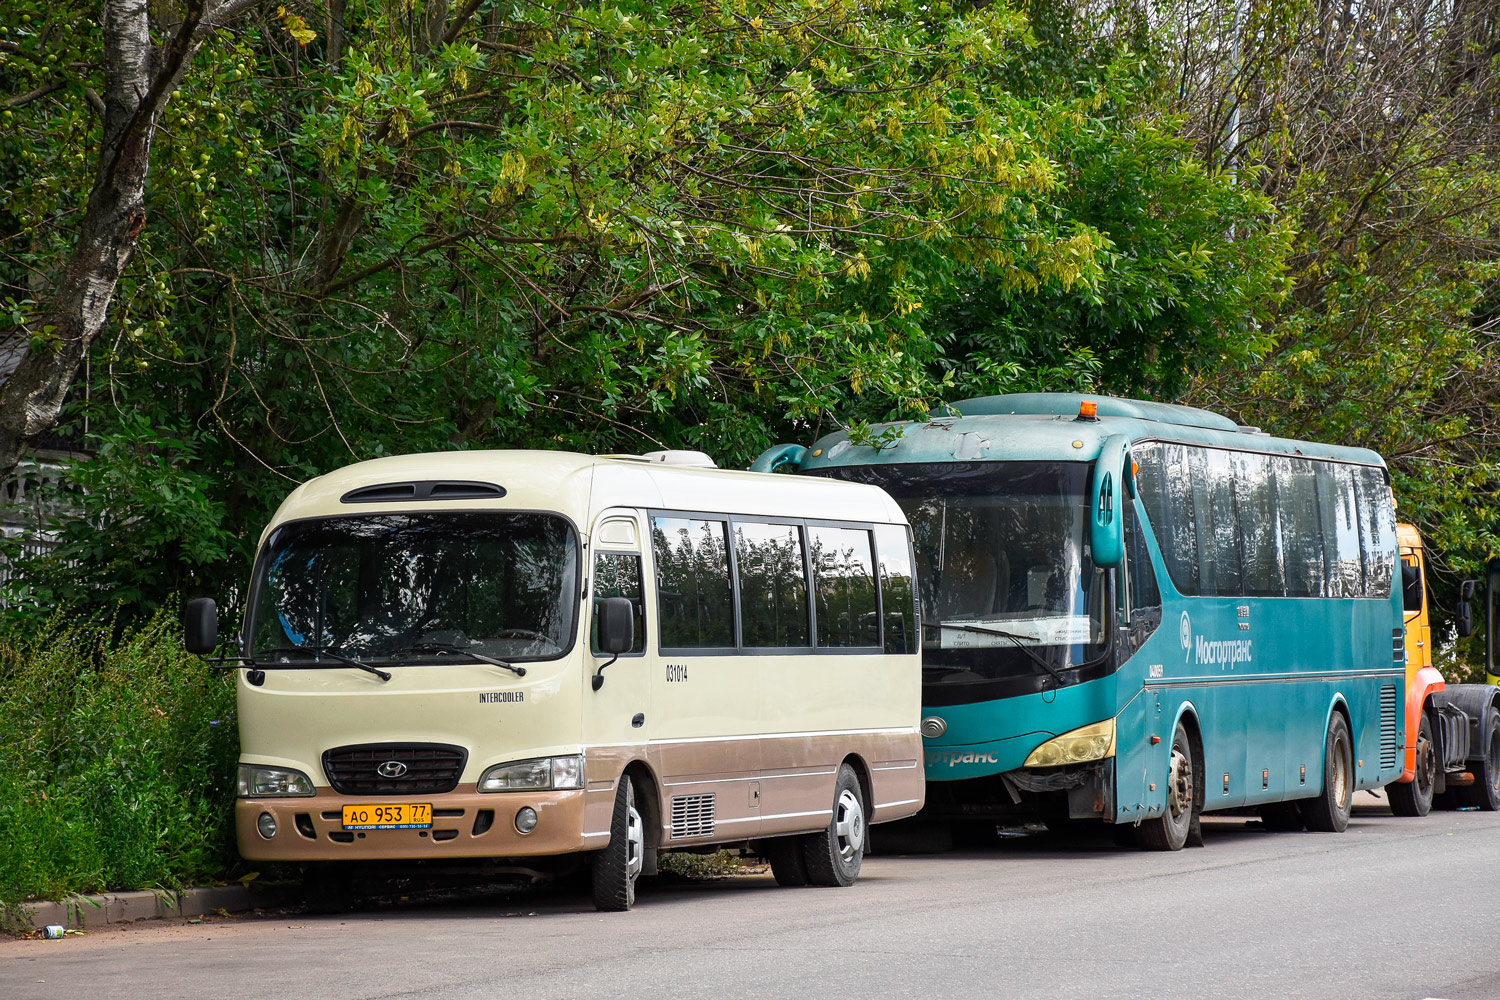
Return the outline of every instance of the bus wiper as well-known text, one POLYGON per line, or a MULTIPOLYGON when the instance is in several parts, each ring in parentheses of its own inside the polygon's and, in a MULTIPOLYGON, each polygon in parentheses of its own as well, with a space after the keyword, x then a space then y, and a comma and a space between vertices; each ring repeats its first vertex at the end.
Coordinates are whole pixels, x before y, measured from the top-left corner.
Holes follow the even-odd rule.
POLYGON ((997 636, 1010 640, 1035 663, 1051 674, 1060 686, 1066 683, 1062 673, 1033 650, 1026 640, 1033 638, 1002 630, 967 624, 940 622, 925 622, 923 627, 945 629, 997 636))
POLYGON ((512 671, 519 677, 525 677, 526 669, 466 648, 444 643, 432 642, 424 642, 399 648, 396 653, 411 652, 419 653, 426 652, 445 652, 468 657, 476 660, 512 671))
MULTIPOLYGON (((307 645, 303 646, 279 647, 258 651, 264 655, 292 654, 304 652, 319 655, 327 656, 342 664, 358 668, 376 675, 383 681, 389 681, 392 675, 388 672, 356 659, 344 655, 327 646, 307 645)), ((250 664, 257 669, 278 669, 277 664, 263 662, 251 659, 250 664)))

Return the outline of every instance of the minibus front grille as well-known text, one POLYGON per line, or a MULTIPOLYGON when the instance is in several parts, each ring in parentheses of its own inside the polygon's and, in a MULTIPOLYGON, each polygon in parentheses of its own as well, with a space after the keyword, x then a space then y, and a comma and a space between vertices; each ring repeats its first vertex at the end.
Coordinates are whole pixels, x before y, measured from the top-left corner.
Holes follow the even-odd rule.
POLYGON ((1397 688, 1393 685, 1383 685, 1380 690, 1380 764, 1382 769, 1395 768, 1397 757, 1396 726, 1397 708, 1397 688))
POLYGON ((371 744, 340 747, 325 751, 322 760, 325 773, 336 792, 345 795, 401 795, 446 793, 456 788, 467 760, 467 751, 462 747, 439 744, 371 744))

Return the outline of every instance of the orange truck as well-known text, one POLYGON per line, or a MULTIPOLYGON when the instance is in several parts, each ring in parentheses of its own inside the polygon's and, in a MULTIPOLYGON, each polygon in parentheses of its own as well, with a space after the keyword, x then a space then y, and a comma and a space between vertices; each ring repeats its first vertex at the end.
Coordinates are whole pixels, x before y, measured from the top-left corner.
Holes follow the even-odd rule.
MULTIPOLYGON (((1424 550, 1417 528, 1405 523, 1397 525, 1403 594, 1406 697, 1405 712, 1407 740, 1402 778, 1386 788, 1393 813, 1420 817, 1434 808, 1477 807, 1488 812, 1500 809, 1500 664, 1497 660, 1496 626, 1500 623, 1500 559, 1490 564, 1485 585, 1483 612, 1486 626, 1486 683, 1448 684, 1434 664, 1424 550)), ((1456 624, 1460 635, 1469 635, 1473 628, 1471 605, 1478 584, 1469 580, 1462 585, 1456 624)))

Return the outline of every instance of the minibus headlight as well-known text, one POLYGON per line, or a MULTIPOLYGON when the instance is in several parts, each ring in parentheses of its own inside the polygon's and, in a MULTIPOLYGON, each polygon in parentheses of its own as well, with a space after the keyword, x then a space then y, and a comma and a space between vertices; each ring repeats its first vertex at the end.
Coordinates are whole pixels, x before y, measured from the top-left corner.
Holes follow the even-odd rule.
POLYGON ((1083 727, 1061 735, 1037 747, 1024 762, 1024 767, 1049 767, 1080 763, 1103 759, 1114 755, 1116 730, 1114 718, 1083 727))
POLYGON ((311 780, 302 772, 291 769, 241 763, 238 768, 237 794, 243 798, 288 797, 308 797, 316 794, 311 780))
POLYGON ((549 789, 575 789, 581 787, 582 775, 582 756, 573 755, 506 763, 495 766, 484 772, 478 783, 478 792, 549 789))

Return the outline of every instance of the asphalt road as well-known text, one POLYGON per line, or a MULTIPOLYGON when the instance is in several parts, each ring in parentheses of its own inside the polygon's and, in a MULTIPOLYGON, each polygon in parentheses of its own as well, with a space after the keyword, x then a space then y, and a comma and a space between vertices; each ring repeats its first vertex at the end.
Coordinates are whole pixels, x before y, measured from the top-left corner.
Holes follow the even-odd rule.
POLYGON ((292 913, 202 923, 152 922, 55 941, 0 941, 0 998, 195 998, 319 1000, 636 997, 652 1000, 790 997, 1179 998, 1374 998, 1466 1000, 1500 997, 1500 813, 1436 813, 1422 820, 1393 818, 1382 806, 1361 805, 1344 835, 1267 833, 1241 820, 1205 822, 1206 848, 1161 855, 1120 849, 1104 838, 1059 840, 1044 835, 1005 840, 993 848, 919 857, 872 857, 850 889, 781 889, 765 874, 712 883, 645 884, 634 912, 602 916, 576 886, 512 895, 396 901, 337 918, 292 913))

